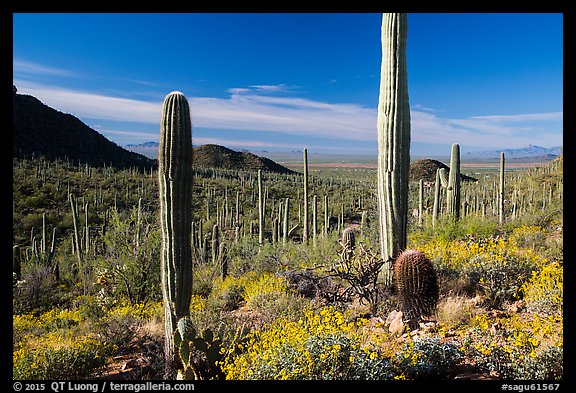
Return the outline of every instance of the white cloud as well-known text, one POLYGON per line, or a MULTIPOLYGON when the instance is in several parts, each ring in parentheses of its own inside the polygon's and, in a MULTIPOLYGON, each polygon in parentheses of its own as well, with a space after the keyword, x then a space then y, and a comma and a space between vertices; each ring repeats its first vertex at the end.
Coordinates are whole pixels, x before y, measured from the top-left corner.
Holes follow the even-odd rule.
MULTIPOLYGON (((294 145, 302 146, 310 137, 333 141, 352 141, 367 142, 376 141, 376 109, 354 104, 332 104, 294 96, 277 95, 291 89, 286 85, 256 85, 245 88, 229 88, 230 98, 189 97, 193 127, 205 129, 242 131, 243 137, 236 140, 236 147, 242 143, 254 147, 275 144, 268 141, 258 142, 258 137, 262 132, 295 136, 294 145)), ((521 147, 530 144, 549 146, 562 144, 562 112, 484 116, 474 116, 466 118, 451 118, 433 113, 433 109, 413 105, 411 113, 412 141, 420 143, 447 144, 458 143, 462 146, 509 147, 521 147)), ((30 94, 56 109, 98 121, 115 121, 159 125, 162 101, 153 102, 109 96, 42 85, 20 80, 14 82, 21 93, 30 94)))

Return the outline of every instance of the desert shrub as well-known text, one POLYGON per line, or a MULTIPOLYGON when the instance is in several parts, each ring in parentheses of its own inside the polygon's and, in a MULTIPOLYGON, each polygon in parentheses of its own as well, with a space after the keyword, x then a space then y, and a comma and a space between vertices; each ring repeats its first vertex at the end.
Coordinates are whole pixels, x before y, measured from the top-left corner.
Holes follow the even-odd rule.
POLYGON ((13 289, 13 310, 15 314, 38 312, 42 312, 48 310, 55 303, 57 303, 56 294, 54 290, 55 284, 54 276, 51 268, 37 264, 31 264, 22 275, 22 279, 17 281, 13 289))
POLYGON ((252 277, 256 274, 247 274, 239 278, 229 275, 223 280, 218 279, 215 282, 214 288, 209 297, 209 306, 220 310, 231 311, 240 307, 244 300, 245 287, 248 276, 252 277))
POLYGON ((63 380, 88 379, 96 370, 105 365, 107 355, 111 353, 112 347, 108 344, 92 336, 64 335, 50 333, 36 338, 31 338, 20 344, 13 353, 13 380, 35 380, 42 379, 63 380))
POLYGON ((439 338, 435 337, 417 337, 408 341, 395 356, 394 360, 400 370, 401 370, 403 378, 412 380, 433 379, 446 379, 451 376, 451 372, 464 358, 463 354, 459 351, 459 346, 457 342, 443 341, 439 338))
POLYGON ((103 316, 96 320, 90 321, 91 328, 90 329, 99 339, 110 344, 120 347, 129 343, 135 337, 138 330, 142 324, 160 314, 163 309, 160 302, 147 304, 132 304, 126 299, 122 299, 114 306, 105 312, 103 316))
POLYGON ((158 317, 163 309, 160 303, 132 305, 127 299, 118 302, 116 306, 104 309, 100 307, 93 296, 84 296, 76 300, 74 309, 62 309, 54 308, 37 316, 26 314, 13 316, 13 343, 14 379, 85 379, 105 363, 107 357, 113 354, 118 348, 127 344, 135 335, 139 327, 147 321, 158 317))
POLYGON ((306 310, 300 319, 279 318, 260 330, 251 332, 244 342, 231 344, 225 356, 222 367, 228 379, 270 379, 331 380, 354 379, 362 380, 421 379, 440 378, 450 375, 450 371, 462 361, 463 357, 456 342, 446 342, 437 338, 423 338, 403 340, 392 340, 388 334, 369 325, 367 319, 348 320, 345 314, 331 306, 318 311, 306 310))
POLYGON ((472 258, 463 270, 464 274, 468 277, 472 286, 476 287, 485 298, 487 304, 491 307, 498 308, 505 302, 515 300, 524 281, 529 278, 534 267, 522 259, 512 258, 498 258, 498 255, 490 254, 492 255, 478 255, 472 258))
POLYGON ((425 253, 434 263, 439 280, 441 293, 452 292, 456 294, 461 293, 468 295, 479 293, 485 296, 488 305, 498 307, 507 301, 516 300, 522 285, 531 275, 532 271, 546 263, 545 259, 532 249, 519 247, 513 238, 509 239, 501 236, 492 236, 484 239, 471 235, 465 238, 451 241, 441 238, 434 238, 429 241, 420 243, 421 239, 411 246, 425 253))
POLYGON ((513 374, 514 378, 525 380, 560 380, 563 376, 563 347, 559 346, 550 346, 540 350, 539 350, 532 356, 525 357, 520 363, 515 365, 513 374))
POLYGON ((276 271, 279 264, 280 254, 279 246, 268 243, 260 246, 258 242, 258 237, 247 236, 242 238, 237 243, 233 243, 228 247, 229 269, 229 273, 236 276, 240 276, 245 273, 250 272, 255 272, 259 274, 276 271))
POLYGON ((561 314, 563 310, 563 266, 556 262, 545 266, 540 270, 533 272, 531 279, 523 284, 522 289, 526 306, 528 311, 540 313, 546 315, 550 315, 561 314))
POLYGON ((357 328, 365 324, 366 320, 347 321, 343 313, 330 307, 317 312, 306 310, 301 318, 296 320, 285 317, 276 319, 265 328, 251 333, 243 343, 231 345, 223 362, 223 367, 228 379, 303 379, 307 380, 350 379, 364 379, 390 377, 392 372, 387 370, 392 367, 379 353, 362 344, 357 328))
POLYGON ((467 355, 479 368, 494 374, 503 379, 537 379, 562 378, 563 328, 562 316, 541 316, 537 314, 517 314, 507 317, 494 317, 487 314, 475 316, 471 323, 474 327, 468 330, 463 340, 463 349, 467 355))
POLYGON ((44 330, 39 321, 39 318, 33 315, 29 314, 19 314, 13 316, 12 328, 13 336, 13 349, 15 349, 20 342, 25 339, 26 336, 29 335, 33 336, 40 335, 44 330))
POLYGON ((61 329, 69 330, 78 325, 81 321, 81 316, 78 311, 74 311, 63 309, 52 309, 43 314, 39 318, 39 322, 43 328, 47 331, 55 331, 61 329))
POLYGON ((192 294, 207 298, 213 289, 215 278, 215 274, 213 266, 210 262, 205 264, 200 264, 193 266, 193 277, 192 294))
POLYGON ((295 291, 289 289, 285 280, 282 276, 267 273, 262 275, 257 279, 246 283, 243 296, 249 309, 260 312, 266 320, 281 316, 297 314, 304 304, 303 298, 296 295, 295 291))
POLYGON ((513 229, 509 237, 510 241, 514 242, 518 247, 538 249, 542 247, 544 243, 546 237, 542 227, 538 226, 529 226, 523 225, 513 229))
POLYGON ((158 290, 160 283, 160 267, 161 237, 159 227, 146 224, 153 219, 150 213, 143 211, 141 215, 141 228, 137 228, 138 216, 137 208, 133 208, 126 217, 115 209, 111 209, 111 216, 109 221, 110 227, 106 232, 103 239, 106 250, 104 255, 98 261, 100 272, 105 272, 110 277, 106 281, 104 289, 108 292, 110 297, 114 298, 122 296, 128 299, 131 303, 135 304, 158 300, 161 296, 158 290), (137 232, 139 237, 138 246, 136 246, 137 232))

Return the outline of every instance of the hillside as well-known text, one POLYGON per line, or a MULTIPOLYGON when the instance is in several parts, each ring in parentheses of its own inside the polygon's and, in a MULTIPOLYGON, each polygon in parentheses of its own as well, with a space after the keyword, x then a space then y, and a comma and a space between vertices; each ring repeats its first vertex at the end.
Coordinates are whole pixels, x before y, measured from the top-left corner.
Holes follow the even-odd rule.
POLYGON ((18 157, 43 156, 48 159, 66 159, 76 162, 87 163, 93 166, 111 165, 117 168, 137 167, 148 168, 157 166, 155 161, 136 153, 127 150, 115 144, 71 114, 65 114, 46 105, 33 96, 18 94, 14 86, 13 103, 13 156, 18 157))
POLYGON ((265 157, 258 156, 249 152, 237 152, 223 146, 210 144, 204 145, 193 147, 193 162, 195 166, 204 167, 210 167, 232 169, 259 170, 284 174, 293 174, 295 172, 265 157))
MULTIPOLYGON (((410 164, 410 181, 419 181, 421 178, 428 182, 435 182, 436 176, 436 170, 443 168, 449 171, 450 169, 448 166, 441 162, 433 159, 423 159, 415 161, 410 164)), ((477 181, 477 179, 468 176, 461 173, 461 181, 477 181)))

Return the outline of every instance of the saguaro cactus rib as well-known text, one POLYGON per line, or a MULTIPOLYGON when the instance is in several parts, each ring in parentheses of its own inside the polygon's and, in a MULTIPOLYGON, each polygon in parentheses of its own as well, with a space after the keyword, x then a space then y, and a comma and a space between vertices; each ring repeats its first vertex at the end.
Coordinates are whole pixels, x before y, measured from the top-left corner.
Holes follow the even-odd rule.
POLYGON ((407 227, 408 191, 410 156, 410 112, 408 92, 406 58, 407 22, 407 15, 403 13, 384 13, 382 20, 382 54, 381 77, 377 124, 378 138, 378 201, 380 224, 380 236, 381 254, 385 264, 383 268, 384 277, 387 284, 391 284, 392 261, 406 245, 407 237, 407 227))
POLYGON ((163 297, 165 312, 165 352, 167 363, 167 373, 175 371, 176 357, 173 339, 173 333, 179 319, 189 314, 192 284, 192 260, 190 243, 192 214, 192 134, 189 105, 183 94, 175 91, 167 95, 164 101, 162 112, 158 161, 158 173, 162 238, 162 257, 161 270, 163 297))

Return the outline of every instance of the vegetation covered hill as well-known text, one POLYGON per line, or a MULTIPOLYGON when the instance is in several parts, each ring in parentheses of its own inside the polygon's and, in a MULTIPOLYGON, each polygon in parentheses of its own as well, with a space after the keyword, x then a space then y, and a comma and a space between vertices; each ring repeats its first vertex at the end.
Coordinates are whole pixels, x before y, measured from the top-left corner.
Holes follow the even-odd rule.
POLYGON ((240 170, 251 170, 255 171, 259 170, 283 174, 293 174, 295 172, 273 161, 268 158, 259 156, 249 152, 238 152, 222 146, 213 144, 208 144, 204 145, 193 147, 193 164, 200 167, 217 168, 240 170))
MULTIPOLYGON (((438 160, 430 159, 424 159, 415 161, 410 164, 410 181, 418 181, 422 179, 426 182, 434 183, 436 178, 436 173, 437 169, 445 169, 449 172, 450 168, 446 165, 438 160)), ((461 181, 476 181, 478 180, 465 174, 461 174, 461 181)))
POLYGON ((113 166, 117 168, 126 168, 130 167, 149 168, 157 166, 155 161, 133 152, 128 151, 112 142, 71 114, 65 114, 46 105, 33 96, 18 94, 14 86, 13 103, 13 156, 21 157, 43 156, 48 159, 53 160, 58 159, 69 160, 75 163, 86 163, 92 166, 113 166))

